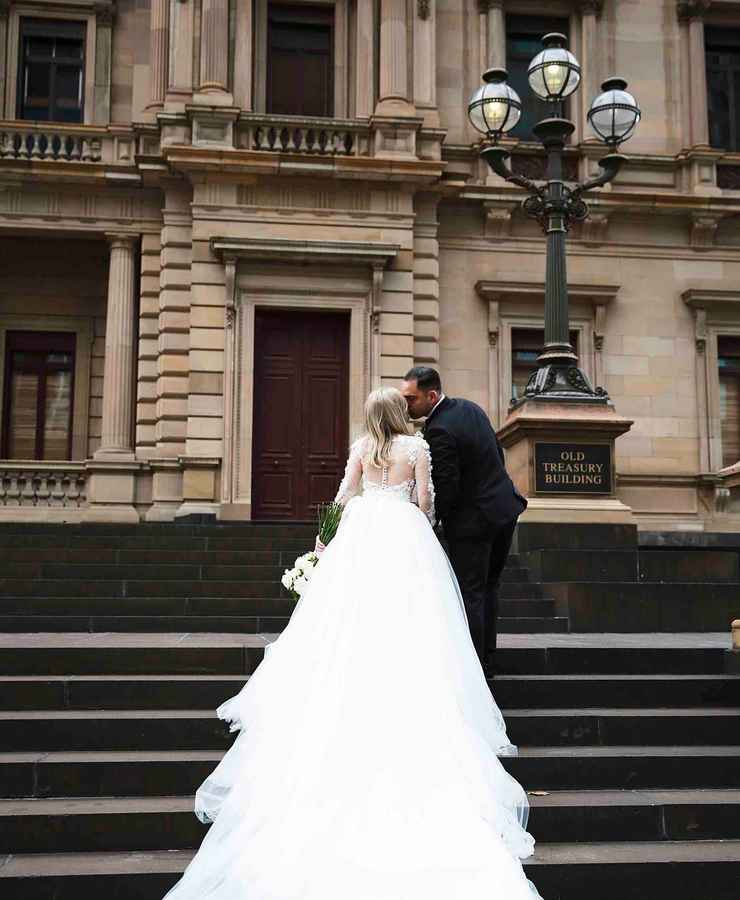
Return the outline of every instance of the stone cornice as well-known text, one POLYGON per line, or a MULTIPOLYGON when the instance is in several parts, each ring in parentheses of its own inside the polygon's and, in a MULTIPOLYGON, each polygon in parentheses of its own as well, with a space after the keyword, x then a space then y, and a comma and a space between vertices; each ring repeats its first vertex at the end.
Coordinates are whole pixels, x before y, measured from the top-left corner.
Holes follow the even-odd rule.
POLYGON ((690 288, 683 292, 681 296, 685 304, 695 310, 708 310, 712 312, 720 312, 733 318, 740 318, 740 290, 724 290, 713 288, 690 288))
MULTIPOLYGON (((483 280, 477 282, 475 286, 476 291, 482 299, 496 301, 539 301, 543 299, 545 291, 544 282, 504 281, 495 281, 483 280)), ((568 284, 568 293, 571 301, 582 302, 597 306, 604 306, 614 300, 621 285, 605 284, 568 284)))
POLYGON ((445 168, 445 163, 435 160, 401 159, 388 159, 377 157, 349 156, 315 156, 234 149, 223 149, 196 147, 178 144, 162 147, 163 156, 172 169, 184 172, 201 171, 213 171, 223 175, 233 174, 296 175, 323 178, 361 178, 372 180, 424 184, 437 182, 445 168))
POLYGON ((712 4, 712 0, 677 0, 677 13, 680 20, 689 20, 695 18, 704 16, 712 4))
POLYGON ((343 241, 312 239, 298 240, 271 238, 244 238, 214 237, 210 241, 212 251, 223 259, 254 259, 262 261, 305 262, 314 262, 322 264, 334 264, 357 265, 375 268, 384 268, 390 260, 396 256, 400 250, 400 245, 391 243, 368 241, 343 241))

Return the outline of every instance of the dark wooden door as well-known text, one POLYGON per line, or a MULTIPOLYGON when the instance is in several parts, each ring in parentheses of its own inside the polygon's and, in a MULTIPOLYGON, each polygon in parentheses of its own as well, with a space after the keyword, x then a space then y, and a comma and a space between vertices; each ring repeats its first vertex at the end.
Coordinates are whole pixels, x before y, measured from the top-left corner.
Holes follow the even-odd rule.
POLYGON ((349 315, 265 310, 257 309, 255 321, 255 372, 254 387, 252 516, 257 519, 314 519, 317 504, 333 499, 344 470, 348 447, 349 315))

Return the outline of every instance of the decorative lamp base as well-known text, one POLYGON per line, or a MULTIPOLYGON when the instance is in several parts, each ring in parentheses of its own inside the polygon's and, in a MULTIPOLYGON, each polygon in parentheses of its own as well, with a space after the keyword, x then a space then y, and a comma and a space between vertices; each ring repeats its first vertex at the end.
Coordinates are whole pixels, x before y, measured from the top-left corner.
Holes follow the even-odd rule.
POLYGON ((608 398, 583 396, 573 399, 575 392, 553 391, 548 394, 527 397, 512 410, 497 436, 506 453, 507 469, 518 490, 528 498, 529 506, 521 518, 521 522, 588 523, 633 524, 632 510, 617 497, 614 447, 616 438, 630 429, 632 421, 618 415, 608 398))

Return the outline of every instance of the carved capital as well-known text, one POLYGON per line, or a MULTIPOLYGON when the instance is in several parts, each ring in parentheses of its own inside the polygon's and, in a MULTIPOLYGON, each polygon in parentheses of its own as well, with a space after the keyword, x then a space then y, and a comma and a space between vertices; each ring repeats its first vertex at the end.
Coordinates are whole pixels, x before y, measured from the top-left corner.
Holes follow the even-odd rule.
POLYGON ((488 330, 489 346, 493 349, 497 347, 499 337, 500 327, 499 300, 489 300, 488 309, 488 330))
POLYGON ((417 0, 417 13, 420 19, 425 19, 429 18, 430 14, 431 0, 417 0))
POLYGON ((486 219, 485 224, 485 232, 487 237, 491 237, 497 239, 504 239, 510 236, 511 230, 512 214, 519 204, 507 204, 503 205, 495 202, 483 202, 486 219))
POLYGON ((499 9, 503 9, 505 0, 478 0, 478 5, 480 13, 487 13, 491 8, 499 9))
POLYGON ((693 213, 691 219, 691 229, 690 242, 692 247, 696 249, 708 249, 714 246, 715 239, 718 226, 723 217, 722 215, 699 213, 693 213))
POLYGON ((609 216, 603 213, 592 213, 587 219, 582 222, 580 233, 581 238, 584 242, 596 245, 602 244, 606 242, 609 222, 609 216))
POLYGON ((96 18, 96 23, 98 27, 111 27, 115 17, 116 10, 114 0, 98 0, 93 6, 96 18))
POLYGON ((712 0, 677 0, 677 12, 679 20, 684 21, 699 17, 703 17, 711 6, 712 0))
POLYGON ((227 329, 232 329, 236 319, 236 280, 237 258, 235 255, 224 255, 225 273, 225 323, 227 329))
POLYGON ((582 15, 591 14, 598 16, 600 16, 603 10, 604 0, 579 0, 578 6, 582 15))

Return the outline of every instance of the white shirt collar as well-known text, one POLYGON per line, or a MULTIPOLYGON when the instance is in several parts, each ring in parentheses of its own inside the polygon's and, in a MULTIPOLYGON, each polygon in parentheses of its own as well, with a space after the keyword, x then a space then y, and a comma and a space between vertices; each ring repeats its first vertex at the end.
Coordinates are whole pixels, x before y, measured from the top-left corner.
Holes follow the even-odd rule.
POLYGON ((443 394, 442 392, 439 399, 437 402, 427 415, 428 419, 433 413, 439 405, 445 398, 444 392, 443 394))

